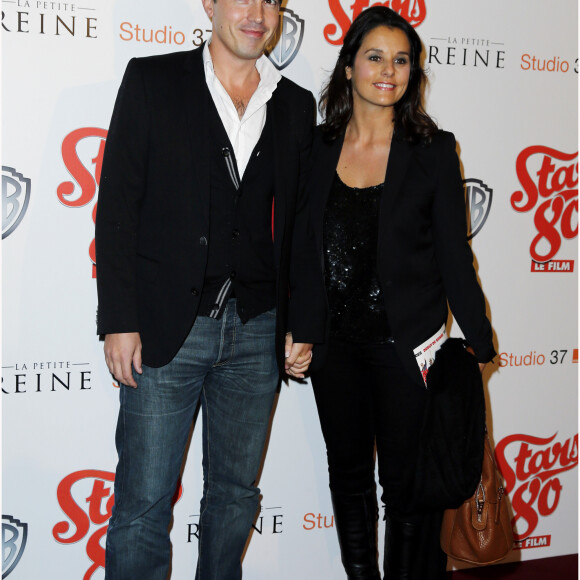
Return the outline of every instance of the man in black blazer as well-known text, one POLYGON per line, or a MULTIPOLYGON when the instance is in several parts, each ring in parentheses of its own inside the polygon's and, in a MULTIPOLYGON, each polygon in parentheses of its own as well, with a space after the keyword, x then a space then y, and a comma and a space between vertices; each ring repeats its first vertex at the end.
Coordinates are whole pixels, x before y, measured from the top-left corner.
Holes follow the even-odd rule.
POLYGON ((274 36, 279 22, 279 0, 203 0, 204 9, 213 23, 210 44, 195 50, 130 61, 116 101, 103 161, 96 226, 98 310, 98 333, 105 336, 106 365, 121 384, 116 444, 119 456, 115 484, 115 504, 108 530, 105 576, 109 579, 166 579, 170 562, 169 527, 171 508, 191 424, 198 402, 202 409, 204 492, 201 502, 197 578, 227 579, 240 577, 241 557, 259 503, 256 479, 274 397, 281 371, 300 378, 310 363, 312 343, 324 341, 325 300, 314 243, 309 231, 304 186, 308 171, 314 113, 312 95, 281 76, 262 53, 274 36))

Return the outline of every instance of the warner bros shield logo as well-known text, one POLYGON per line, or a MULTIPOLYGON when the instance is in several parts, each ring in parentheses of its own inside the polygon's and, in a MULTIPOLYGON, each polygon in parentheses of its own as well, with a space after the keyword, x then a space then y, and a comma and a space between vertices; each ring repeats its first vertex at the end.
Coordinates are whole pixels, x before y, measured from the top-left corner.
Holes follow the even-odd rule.
POLYGON ((481 230, 485 223, 490 212, 492 202, 493 190, 486 185, 483 181, 476 179, 470 178, 463 181, 464 186, 468 228, 468 239, 472 238, 481 230))
POLYGON ((304 35, 304 20, 291 10, 286 8, 280 8, 280 23, 276 39, 276 43, 271 50, 268 51, 268 57, 278 70, 282 70, 290 64, 298 53, 302 43, 304 35))
POLYGON ((6 578, 17 566, 22 556, 27 542, 28 524, 20 522, 19 520, 15 519, 8 515, 2 515, 2 578, 6 578))
POLYGON ((31 185, 31 180, 18 173, 13 167, 2 166, 2 240, 10 235, 18 226, 22 220, 27 210, 30 197, 31 185))

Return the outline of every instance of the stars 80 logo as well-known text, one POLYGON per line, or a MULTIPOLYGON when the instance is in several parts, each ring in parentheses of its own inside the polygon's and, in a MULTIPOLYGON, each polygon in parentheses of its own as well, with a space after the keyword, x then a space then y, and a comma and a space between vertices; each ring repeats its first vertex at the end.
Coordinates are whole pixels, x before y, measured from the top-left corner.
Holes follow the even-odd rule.
POLYGON ((545 438, 524 434, 515 434, 506 437, 496 444, 496 456, 500 470, 505 480, 506 490, 510 495, 514 516, 512 523, 514 530, 514 538, 519 541, 525 540, 533 534, 540 522, 540 518, 549 516, 555 512, 558 507, 564 488, 561 477, 566 472, 578 467, 578 434, 564 441, 556 441, 557 434, 545 438))
POLYGON ((346 3, 342 0, 329 0, 329 6, 335 21, 327 25, 323 31, 325 40, 332 45, 342 45, 346 34, 352 23, 363 10, 370 7, 379 6, 389 7, 408 21, 413 27, 417 27, 425 20, 426 14, 426 9, 425 0, 388 0, 380 2, 369 0, 354 0, 354 3, 350 0, 346 3), (347 8, 351 11, 349 15, 347 8))
POLYGON ((521 213, 534 211, 533 221, 537 231, 530 245, 530 253, 532 260, 531 271, 542 272, 573 271, 574 260, 553 260, 563 246, 563 240, 570 240, 578 236, 578 152, 568 154, 549 147, 538 145, 526 148, 519 155, 516 162, 516 170, 522 189, 514 192, 511 197, 511 204, 514 210, 521 213))
MULTIPOLYGON (((64 138, 61 149, 63 161, 73 180, 60 183, 57 188, 57 197, 62 204, 70 208, 81 208, 92 202, 96 195, 100 182, 101 170, 107 133, 104 129, 92 127, 84 127, 73 131, 64 138)), ((94 238, 89 247, 89 256, 92 262, 92 277, 96 278, 96 266, 95 245, 94 238)), ((95 202, 92 213, 92 220, 95 221, 97 206, 95 202)))
POLYGON ((58 542, 66 545, 78 542, 88 536, 86 552, 92 564, 83 576, 83 580, 90 580, 95 572, 100 568, 104 568, 105 560, 105 551, 101 541, 107 532, 108 524, 114 502, 113 487, 114 473, 98 470, 84 470, 70 474, 62 480, 57 489, 58 502, 68 519, 57 523, 52 530, 54 539, 58 542), (78 501, 76 497, 84 499, 78 501))
MULTIPOLYGON (((113 485, 115 477, 115 473, 99 470, 82 470, 70 474, 61 481, 57 489, 57 496, 60 507, 68 519, 59 522, 54 526, 52 531, 54 539, 59 543, 67 545, 74 544, 86 538, 86 553, 92 563, 84 575, 82 580, 91 580, 96 571, 105 566, 105 557, 104 538, 106 534, 114 503, 113 485)), ((180 500, 183 491, 180 482, 173 498, 173 504, 180 500)))

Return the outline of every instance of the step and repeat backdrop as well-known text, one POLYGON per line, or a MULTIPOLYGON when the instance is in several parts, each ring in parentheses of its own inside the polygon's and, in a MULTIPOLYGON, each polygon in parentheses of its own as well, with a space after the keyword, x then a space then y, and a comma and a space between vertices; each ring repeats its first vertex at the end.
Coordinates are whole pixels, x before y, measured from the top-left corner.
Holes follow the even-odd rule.
MULTIPOLYGON (((104 577, 104 543, 112 507, 115 460, 114 434, 118 405, 118 389, 106 368, 95 324, 96 307, 94 221, 102 160, 113 103, 126 65, 130 57, 193 49, 209 37, 210 25, 199 0, 80 0, 76 1, 2 0, 3 133, 2 184, 3 322, 2 383, 3 463, 2 577, 11 579, 99 580, 104 577)), ((516 549, 509 558, 527 560, 577 552, 578 474, 577 386, 578 382, 577 293, 578 176, 577 111, 578 88, 577 3, 573 0, 550 2, 538 0, 386 0, 287 0, 281 13, 281 38, 269 57, 283 73, 318 96, 353 18, 371 5, 392 6, 415 26, 423 41, 428 72, 427 108, 442 128, 455 132, 462 166, 475 263, 487 300, 499 355, 485 373, 489 425, 512 504, 516 549)), ((325 451, 310 385, 293 383, 281 389, 261 480, 263 502, 244 561, 245 579, 343 578, 327 483, 325 451)), ((197 526, 202 485, 200 428, 194 431, 172 524, 173 578, 193 578, 197 552, 197 526)), ((451 322, 451 335, 461 331, 451 322)))

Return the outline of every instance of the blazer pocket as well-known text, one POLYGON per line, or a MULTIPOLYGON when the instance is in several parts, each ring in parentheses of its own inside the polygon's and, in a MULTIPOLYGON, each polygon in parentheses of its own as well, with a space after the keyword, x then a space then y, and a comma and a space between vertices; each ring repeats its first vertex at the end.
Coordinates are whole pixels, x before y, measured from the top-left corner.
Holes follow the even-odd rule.
POLYGON ((137 278, 143 280, 152 282, 155 281, 158 275, 159 265, 157 261, 145 257, 141 255, 137 255, 137 269, 136 267, 137 278))

